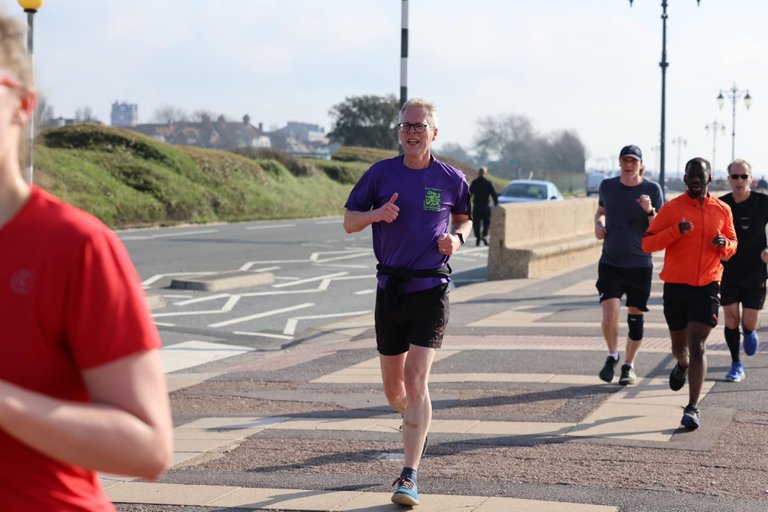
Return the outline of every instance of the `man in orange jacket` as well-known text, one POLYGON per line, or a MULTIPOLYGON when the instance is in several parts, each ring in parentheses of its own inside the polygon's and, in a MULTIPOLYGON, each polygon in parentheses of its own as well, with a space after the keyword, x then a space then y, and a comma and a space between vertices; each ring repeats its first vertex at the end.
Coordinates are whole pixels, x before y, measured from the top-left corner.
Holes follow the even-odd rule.
POLYGON ((729 259, 737 250, 737 239, 729 206, 708 193, 708 185, 711 181, 711 165, 705 158, 695 158, 686 163, 685 174, 686 193, 666 203, 654 218, 643 239, 642 246, 645 252, 665 250, 664 265, 660 276, 664 283, 663 297, 665 318, 670 332, 673 355, 677 362, 670 375, 669 384, 672 390, 677 391, 683 387, 689 373, 689 402, 685 409, 681 422, 688 430, 695 430, 701 424, 698 402, 707 370, 705 343, 709 334, 718 322, 720 282, 723 270, 720 261, 729 259))

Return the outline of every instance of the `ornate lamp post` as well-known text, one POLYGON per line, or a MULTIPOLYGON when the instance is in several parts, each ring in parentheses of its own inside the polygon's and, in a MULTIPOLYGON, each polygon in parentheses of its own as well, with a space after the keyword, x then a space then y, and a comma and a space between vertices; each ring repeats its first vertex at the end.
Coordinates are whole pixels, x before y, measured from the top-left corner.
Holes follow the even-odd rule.
POLYGON ((682 176, 681 169, 681 147, 687 145, 687 140, 681 137, 676 137, 671 140, 672 144, 677 146, 677 174, 682 176))
MULTIPOLYGON (((18 0, 19 4, 27 14, 27 21, 28 25, 27 34, 27 47, 30 63, 33 65, 34 16, 43 4, 45 0, 18 0)), ((25 177, 29 184, 33 182, 33 167, 34 121, 34 112, 28 123, 27 146, 28 156, 27 167, 25 173, 25 177)))
POLYGON ((715 160, 716 154, 716 142, 718 131, 719 130, 724 136, 725 132, 725 126, 723 123, 719 123, 716 119, 711 123, 707 123, 705 126, 705 132, 711 130, 713 134, 712 165, 713 174, 716 170, 715 160))
MULTIPOLYGON (((666 69, 668 65, 666 54, 666 41, 667 11, 668 4, 667 0, 662 0, 661 7, 662 5, 662 58, 660 63, 662 79, 661 88, 661 119, 660 142, 660 158, 659 181, 662 190, 662 194, 665 198, 665 138, 666 104, 666 69)), ((631 7, 634 0, 629 0, 631 7)), ((700 5, 700 0, 697 0, 697 5, 700 5)))
POLYGON ((736 108, 737 100, 743 98, 745 106, 747 110, 750 108, 752 99, 748 90, 744 91, 737 88, 735 84, 729 89, 728 89, 725 97, 722 89, 716 99, 721 110, 724 105, 726 96, 732 101, 732 150, 731 161, 735 160, 735 128, 736 108))
POLYGON ((400 108, 407 100, 407 69, 408 47, 408 4, 409 0, 401 0, 401 55, 400 78, 400 108))

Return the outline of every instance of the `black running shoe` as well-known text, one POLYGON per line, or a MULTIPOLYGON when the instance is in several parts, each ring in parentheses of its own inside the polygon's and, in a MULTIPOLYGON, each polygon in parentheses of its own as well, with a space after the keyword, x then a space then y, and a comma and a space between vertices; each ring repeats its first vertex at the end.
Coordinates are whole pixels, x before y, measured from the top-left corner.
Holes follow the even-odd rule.
POLYGON ((699 427, 701 422, 699 409, 692 405, 687 405, 684 410, 684 414, 681 420, 681 424, 688 430, 694 430, 699 427))
POLYGON ((678 391, 685 385, 688 367, 681 367, 677 362, 670 374, 669 380, 669 384, 670 388, 674 391, 678 391))
POLYGON ((629 385, 634 385, 637 379, 635 371, 633 367, 627 364, 623 364, 621 368, 621 375, 619 380, 619 384, 624 386, 629 385))
POLYGON ((599 378, 604 381, 609 383, 613 380, 615 373, 615 368, 618 363, 619 359, 615 359, 610 356, 608 356, 603 367, 599 373, 599 378))

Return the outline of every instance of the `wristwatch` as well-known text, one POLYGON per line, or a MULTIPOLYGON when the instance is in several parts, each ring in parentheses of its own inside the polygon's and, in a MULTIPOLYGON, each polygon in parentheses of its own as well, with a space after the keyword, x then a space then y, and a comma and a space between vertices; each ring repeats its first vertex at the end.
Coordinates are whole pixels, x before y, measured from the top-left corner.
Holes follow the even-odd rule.
POLYGON ((652 216, 656 215, 657 212, 655 208, 653 206, 650 212, 646 212, 649 217, 652 216))
POLYGON ((458 237, 460 241, 461 245, 464 245, 465 241, 463 234, 461 232, 457 232, 456 234, 458 237))

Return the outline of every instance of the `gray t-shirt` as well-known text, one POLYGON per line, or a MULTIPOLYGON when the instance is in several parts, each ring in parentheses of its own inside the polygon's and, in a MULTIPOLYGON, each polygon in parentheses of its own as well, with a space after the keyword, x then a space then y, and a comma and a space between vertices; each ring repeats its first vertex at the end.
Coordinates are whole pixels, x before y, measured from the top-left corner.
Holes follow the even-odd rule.
POLYGON ((605 222, 607 233, 604 242, 600 263, 622 268, 641 268, 652 267, 651 255, 646 253, 642 249, 642 239, 649 225, 651 218, 640 206, 637 201, 640 195, 648 195, 654 208, 660 209, 663 203, 661 189, 657 183, 646 180, 635 186, 626 186, 622 184, 619 176, 602 180, 599 190, 599 205, 605 208, 605 222))

